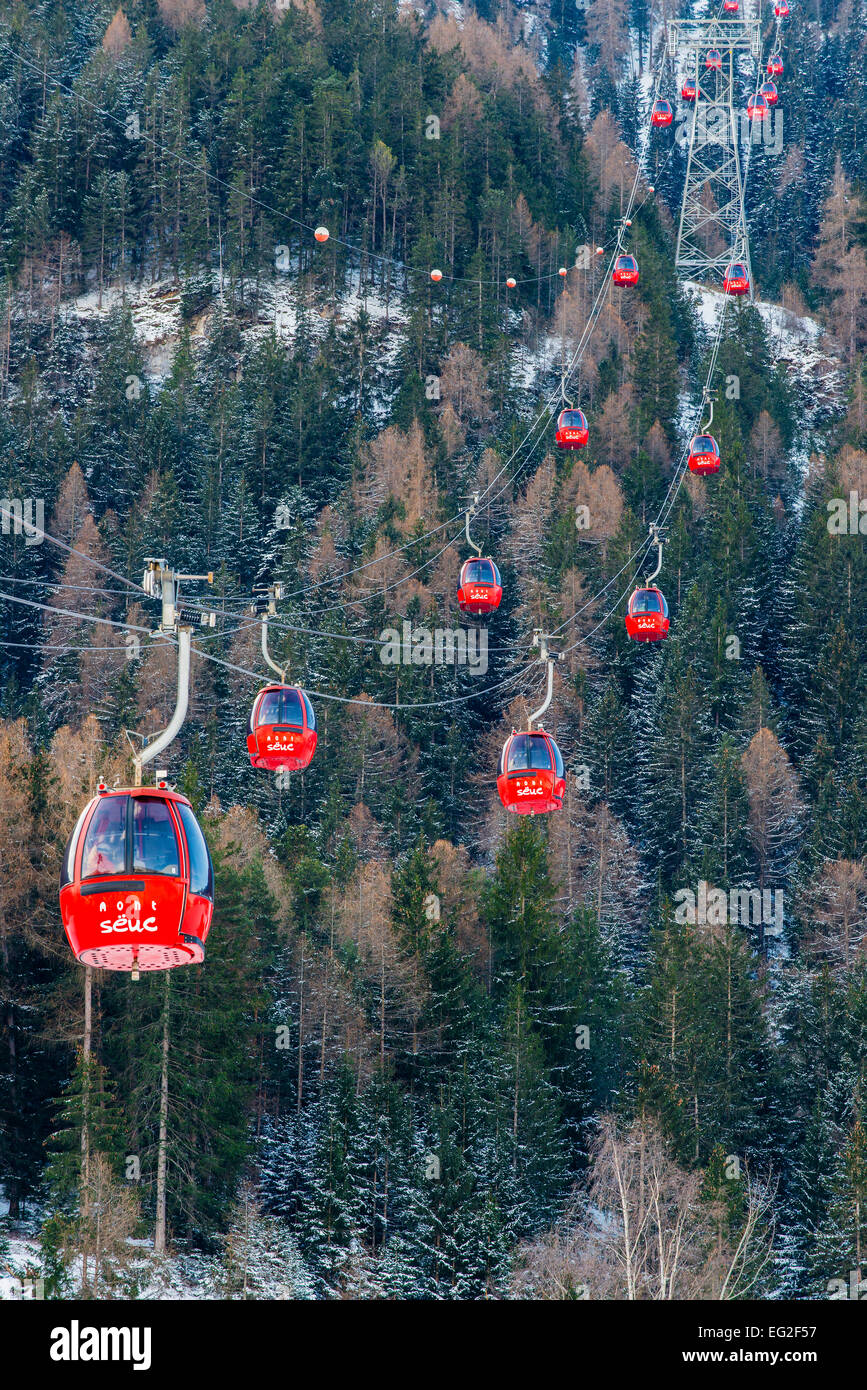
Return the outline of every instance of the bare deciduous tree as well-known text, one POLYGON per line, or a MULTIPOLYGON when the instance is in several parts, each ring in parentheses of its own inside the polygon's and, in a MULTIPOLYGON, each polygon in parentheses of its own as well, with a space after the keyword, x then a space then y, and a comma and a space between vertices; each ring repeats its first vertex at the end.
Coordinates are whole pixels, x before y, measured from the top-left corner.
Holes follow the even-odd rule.
POLYGON ((841 158, 838 152, 830 193, 824 205, 818 246, 813 260, 812 273, 815 283, 825 290, 827 296, 826 317, 828 324, 851 360, 867 341, 867 257, 856 239, 858 226, 864 214, 862 201, 854 192, 843 171, 841 158))
POLYGON ((392 498, 402 505, 406 528, 427 516, 434 493, 433 481, 420 426, 416 421, 407 433, 391 425, 383 431, 370 443, 363 480, 357 482, 354 490, 356 503, 364 517, 372 517, 385 502, 392 498))
POLYGON ((157 0, 159 13, 164 23, 174 31, 178 31, 189 24, 201 25, 206 18, 206 12, 204 0, 157 0))
POLYGON ((817 878, 810 887, 806 896, 806 933, 805 948, 808 953, 845 969, 850 967, 857 952, 862 948, 867 927, 867 876, 862 862, 842 858, 824 863, 817 878))
POLYGON ((617 80, 628 46, 628 8, 626 0, 590 0, 586 10, 586 19, 588 44, 599 47, 599 61, 606 69, 613 80, 617 80))
POLYGON ((671 1158, 660 1131, 649 1121, 638 1121, 623 1129, 612 1115, 603 1118, 587 1190, 578 1196, 557 1228, 521 1249, 512 1290, 517 1297, 557 1299, 577 1298, 631 1300, 733 1299, 747 1297, 770 1259, 773 1235, 773 1190, 746 1176, 742 1177, 743 1213, 735 1233, 720 1240, 720 1222, 712 1204, 701 1198, 701 1173, 682 1168, 671 1158))
POLYGON ((102 44, 103 51, 112 57, 118 57, 132 41, 132 32, 128 21, 120 6, 116 11, 103 37, 102 44))
POLYGON ((742 757, 750 809, 750 831, 759 866, 760 888, 765 888, 769 870, 782 852, 795 843, 802 830, 804 809, 799 790, 797 777, 784 750, 773 732, 763 726, 752 738, 742 757))
POLYGON ((463 424, 486 420, 491 413, 487 368, 481 356, 466 344, 460 342, 453 345, 441 366, 440 388, 443 401, 452 406, 456 415, 463 424))
POLYGON ((751 432, 749 440, 749 454, 753 467, 753 476, 758 471, 764 479, 784 471, 780 465, 784 463, 784 458, 780 431, 768 411, 763 408, 751 432))

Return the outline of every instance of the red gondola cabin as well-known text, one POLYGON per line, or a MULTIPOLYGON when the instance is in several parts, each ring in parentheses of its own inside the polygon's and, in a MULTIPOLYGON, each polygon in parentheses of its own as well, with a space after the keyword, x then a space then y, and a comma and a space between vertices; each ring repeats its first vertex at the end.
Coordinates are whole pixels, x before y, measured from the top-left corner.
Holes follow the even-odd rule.
POLYGON ((713 436, 706 434, 698 434, 691 440, 688 459, 688 466, 690 471, 697 474, 704 475, 719 471, 720 465, 720 455, 717 443, 713 436))
POLYGON ((504 744, 498 768, 497 788, 502 804, 508 811, 519 814, 539 814, 561 809, 565 792, 565 774, 562 756, 554 738, 541 729, 528 732, 513 732, 504 744))
POLYGON ((720 52, 716 50, 711 50, 706 54, 705 64, 707 69, 712 70, 721 70, 722 66, 722 58, 720 52))
POLYGON ((760 87, 760 93, 765 99, 769 107, 776 106, 778 99, 778 90, 776 86, 772 81, 768 80, 760 87))
POLYGON ((61 867, 60 908, 64 929, 76 959, 83 964, 115 971, 154 971, 202 961, 214 907, 213 870, 208 848, 188 799, 164 787, 107 790, 100 785, 99 794, 86 805, 67 845, 61 867))
POLYGON ((749 293, 750 287, 749 277, 745 263, 733 262, 726 268, 723 287, 725 293, 735 296, 745 295, 749 293))
POLYGON ((654 586, 636 589, 630 598, 625 621, 628 634, 631 639, 641 642, 652 642, 664 639, 669 633, 669 616, 667 603, 661 591, 654 586))
POLYGON ((783 62, 780 54, 772 54, 769 58, 766 68, 767 73, 769 77, 777 77, 783 75, 783 62))
POLYGON ((555 445, 561 449, 580 449, 587 445, 589 437, 589 429, 585 415, 580 409, 568 408, 560 412, 555 433, 555 445))
POLYGON ((651 117, 651 125, 659 127, 666 127, 671 125, 673 120, 673 113, 669 102, 663 98, 654 102, 651 117))
POLYGON ((461 611, 472 616, 482 617, 487 616, 498 609, 502 598, 502 586, 501 577, 496 565, 492 559, 483 557, 472 557, 464 562, 461 570, 457 598, 461 611))
POLYGON ((280 770, 293 771, 303 770, 310 764, 316 748, 317 738, 314 710, 306 693, 298 687, 276 684, 264 688, 257 697, 248 722, 247 745, 252 767, 275 771, 280 770))
POLYGON ((787 0, 777 0, 774 6, 774 14, 776 18, 788 17, 790 13, 789 4, 788 6, 787 0))
POLYGON ((683 82, 681 90, 681 97, 684 102, 692 102, 696 100, 697 90, 695 82, 690 79, 688 79, 683 82))
POLYGON ((750 120, 756 120, 760 121, 766 118, 769 110, 767 101, 763 94, 760 92, 751 96, 748 100, 747 109, 747 113, 750 120))
POLYGON ((739 9, 739 0, 724 0, 723 9, 725 13, 734 14, 738 13, 739 9))
POLYGON ((631 255, 622 255, 617 257, 612 274, 613 284, 620 286, 636 286, 639 281, 639 270, 636 258, 631 255))

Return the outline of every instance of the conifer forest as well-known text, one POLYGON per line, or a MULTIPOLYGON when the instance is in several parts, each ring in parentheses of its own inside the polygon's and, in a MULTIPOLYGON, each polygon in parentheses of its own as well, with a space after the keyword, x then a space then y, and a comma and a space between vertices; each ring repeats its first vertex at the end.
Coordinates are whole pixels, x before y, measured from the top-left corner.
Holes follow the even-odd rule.
POLYGON ((0 1296, 96 1303, 193 1300, 828 1301, 867 1296, 867 7, 859 0, 54 0, 0 0, 0 1296))

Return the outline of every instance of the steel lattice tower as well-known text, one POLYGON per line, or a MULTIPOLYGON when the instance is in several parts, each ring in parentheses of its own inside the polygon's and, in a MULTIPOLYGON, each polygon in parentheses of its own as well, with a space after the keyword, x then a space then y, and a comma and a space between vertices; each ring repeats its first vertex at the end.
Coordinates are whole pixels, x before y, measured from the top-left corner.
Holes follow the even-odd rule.
POLYGON ((755 0, 741 0, 747 13, 741 18, 712 18, 705 20, 672 20, 668 29, 668 53, 672 59, 684 59, 687 73, 695 83, 696 95, 688 125, 689 146, 676 250, 676 268, 689 278, 720 280, 729 261, 740 260, 748 266, 752 296, 752 275, 744 207, 744 185, 740 151, 741 106, 736 88, 739 56, 748 54, 757 64, 761 54, 761 35, 759 15, 750 16, 755 0), (706 53, 715 49, 721 54, 722 69, 706 69, 706 53))

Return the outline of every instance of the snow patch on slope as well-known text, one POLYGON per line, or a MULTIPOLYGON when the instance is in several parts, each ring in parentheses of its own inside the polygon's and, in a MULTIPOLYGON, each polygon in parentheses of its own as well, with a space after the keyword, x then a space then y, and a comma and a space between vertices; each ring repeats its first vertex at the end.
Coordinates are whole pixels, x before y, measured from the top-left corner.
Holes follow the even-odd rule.
MULTIPOLYGON (((152 386, 158 386, 168 377, 184 326, 181 288, 172 279, 151 284, 137 282, 92 289, 66 302, 61 309, 62 316, 93 324, 107 320, 114 311, 125 307, 129 310, 135 335, 145 360, 145 373, 152 386)), ((378 331, 377 356, 380 362, 391 363, 401 346, 400 331, 406 323, 398 289, 393 290, 387 303, 383 291, 362 282, 357 271, 347 292, 324 305, 308 300, 308 332, 315 338, 324 337, 331 320, 340 327, 353 322, 363 310, 378 331)), ((289 346, 296 337, 303 308, 298 280, 293 276, 276 273, 244 286, 244 293, 253 308, 240 333, 245 346, 252 346, 272 333, 289 346)), ((201 311, 186 321, 193 344, 204 339, 221 299, 219 277, 215 272, 211 287, 213 297, 201 311)))
MULTIPOLYGON (((799 415, 797 430, 788 461, 796 482, 793 504, 796 515, 800 515, 805 499, 805 484, 812 456, 825 447, 825 431, 830 423, 845 407, 846 375, 839 349, 820 323, 810 315, 802 315, 775 303, 757 300, 754 304, 766 327, 772 367, 784 367, 792 385, 799 415)), ((726 300, 724 292, 687 280, 684 288, 697 309, 701 323, 710 335, 714 333, 726 300)))

